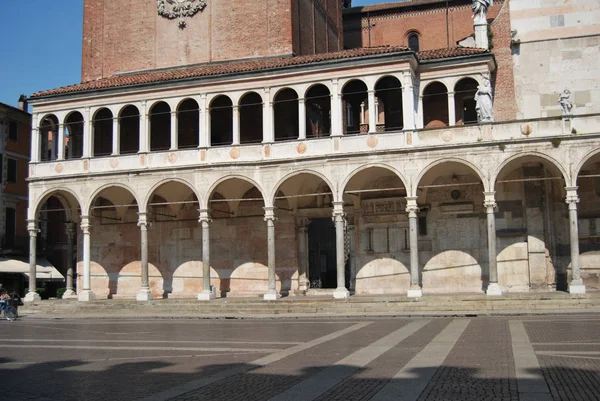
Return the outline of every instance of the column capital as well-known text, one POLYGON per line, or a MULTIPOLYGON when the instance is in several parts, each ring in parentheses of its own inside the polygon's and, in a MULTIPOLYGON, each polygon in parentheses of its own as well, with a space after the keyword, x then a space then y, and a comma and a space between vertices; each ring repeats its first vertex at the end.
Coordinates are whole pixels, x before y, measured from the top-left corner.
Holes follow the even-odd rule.
POLYGON ((89 222, 89 217, 87 216, 81 216, 81 221, 80 225, 82 232, 83 230, 84 235, 88 235, 90 234, 91 226, 89 222))
POLYGON ((410 214, 414 213, 416 218, 416 213, 418 213, 420 209, 419 209, 417 201, 419 197, 406 197, 407 203, 405 211, 410 214))
POLYGON ((565 187, 566 193, 566 195, 565 202, 570 205, 576 205, 580 200, 578 196, 577 189, 579 188, 576 186, 574 187, 565 187))
POLYGON ((492 212, 496 209, 497 205, 496 201, 495 200, 495 191, 490 191, 492 192, 484 192, 485 199, 484 200, 484 205, 487 209, 488 207, 488 213, 490 208, 492 208, 492 212))
POLYGON ((333 207, 333 215, 334 217, 339 216, 343 217, 345 216, 344 207, 344 202, 342 201, 334 201, 333 203, 332 201, 333 207))
POLYGON ((269 222, 274 222, 278 219, 277 218, 275 215, 275 207, 269 206, 271 207, 263 207, 264 211, 265 211, 264 220, 264 221, 269 222))
POLYGON ((455 92, 453 91, 449 91, 447 92, 448 96, 454 96, 455 92))
POLYGON ((198 209, 199 215, 198 223, 206 223, 208 224, 212 222, 212 220, 210 216, 210 210, 208 209, 198 209))
POLYGON ((28 219, 27 222, 27 229, 29 233, 30 237, 36 237, 38 232, 37 221, 34 219, 28 219))
POLYGON ((147 213, 145 212, 138 212, 138 222, 137 224, 142 230, 147 229, 148 224, 147 217, 147 213))

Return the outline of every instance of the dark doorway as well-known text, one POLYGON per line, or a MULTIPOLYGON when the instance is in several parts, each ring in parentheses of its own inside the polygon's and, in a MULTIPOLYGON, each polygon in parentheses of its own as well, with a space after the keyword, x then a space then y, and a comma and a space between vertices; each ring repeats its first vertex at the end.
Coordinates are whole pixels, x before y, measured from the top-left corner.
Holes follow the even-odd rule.
POLYGON ((335 227, 331 218, 313 218, 308 228, 309 246, 309 280, 311 288, 337 288, 336 262, 336 244, 335 227))

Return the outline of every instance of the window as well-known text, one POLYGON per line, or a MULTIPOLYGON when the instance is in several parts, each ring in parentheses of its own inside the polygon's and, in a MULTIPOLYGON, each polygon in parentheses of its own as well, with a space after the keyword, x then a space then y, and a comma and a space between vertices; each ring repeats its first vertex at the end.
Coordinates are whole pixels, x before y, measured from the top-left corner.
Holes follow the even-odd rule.
POLYGON ((9 121, 9 139, 12 140, 16 141, 18 137, 18 126, 16 121, 9 121))
POLYGON ((419 43, 419 38, 418 34, 414 33, 410 33, 408 37, 408 46, 412 51, 417 52, 418 52, 420 48, 419 43))
POLYGON ((16 229, 16 212, 14 208, 5 208, 5 232, 4 245, 6 248, 10 248, 14 247, 15 243, 16 229))
POLYGON ((8 158, 7 161, 7 182, 10 183, 16 183, 17 181, 17 160, 8 158))

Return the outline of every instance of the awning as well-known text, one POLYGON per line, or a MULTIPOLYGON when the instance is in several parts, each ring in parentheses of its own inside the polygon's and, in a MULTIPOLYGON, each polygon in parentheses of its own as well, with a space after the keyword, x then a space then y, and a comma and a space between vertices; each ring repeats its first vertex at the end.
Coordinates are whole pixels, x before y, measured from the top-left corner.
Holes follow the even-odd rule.
MULTIPOLYGON (((37 258, 36 276, 36 280, 43 281, 64 281, 64 276, 51 264, 44 258, 37 258)), ((29 262, 25 260, 0 257, 0 273, 20 273, 29 278, 29 262)))

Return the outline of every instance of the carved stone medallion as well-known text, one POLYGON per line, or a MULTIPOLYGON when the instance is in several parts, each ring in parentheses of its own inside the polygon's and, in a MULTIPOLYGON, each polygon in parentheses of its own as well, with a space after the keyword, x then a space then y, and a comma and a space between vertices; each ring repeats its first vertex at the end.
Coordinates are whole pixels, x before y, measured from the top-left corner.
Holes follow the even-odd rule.
POLYGON ((158 14, 169 19, 178 19, 179 27, 182 29, 186 27, 186 22, 184 18, 188 17, 192 17, 206 7, 206 2, 203 0, 157 0, 158 14))

